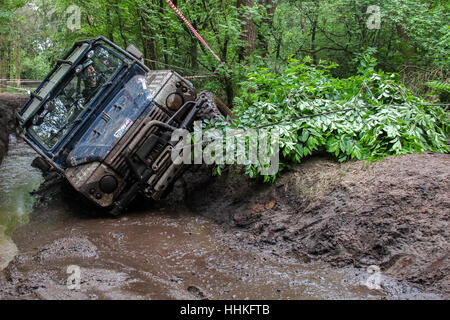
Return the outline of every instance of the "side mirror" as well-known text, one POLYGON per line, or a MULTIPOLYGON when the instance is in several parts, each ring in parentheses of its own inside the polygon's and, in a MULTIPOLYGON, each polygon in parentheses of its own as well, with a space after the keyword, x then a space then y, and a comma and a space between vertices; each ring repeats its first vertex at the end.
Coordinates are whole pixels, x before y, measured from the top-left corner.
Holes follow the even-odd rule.
POLYGON ((132 44, 127 47, 126 51, 132 55, 137 59, 139 60, 143 58, 143 53, 137 48, 132 44))

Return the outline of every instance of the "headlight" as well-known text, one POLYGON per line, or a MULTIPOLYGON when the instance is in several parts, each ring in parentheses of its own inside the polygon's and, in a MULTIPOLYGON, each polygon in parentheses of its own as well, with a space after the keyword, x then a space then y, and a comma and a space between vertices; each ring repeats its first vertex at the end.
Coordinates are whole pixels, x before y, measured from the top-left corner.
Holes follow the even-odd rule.
POLYGON ((102 177, 99 183, 100 190, 105 193, 107 194, 111 194, 112 193, 116 190, 118 186, 118 182, 116 178, 114 176, 110 175, 105 175, 107 176, 102 177))

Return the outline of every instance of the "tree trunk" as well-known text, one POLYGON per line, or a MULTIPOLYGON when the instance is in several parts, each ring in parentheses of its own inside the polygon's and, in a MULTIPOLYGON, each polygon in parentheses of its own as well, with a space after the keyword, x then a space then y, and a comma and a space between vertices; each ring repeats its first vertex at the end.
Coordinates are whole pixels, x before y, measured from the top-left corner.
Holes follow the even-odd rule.
POLYGON ((16 81, 16 87, 20 87, 21 85, 21 80, 20 82, 21 76, 21 55, 20 36, 18 35, 16 35, 15 43, 15 47, 14 52, 15 50, 15 75, 17 80, 16 81))
POLYGON ((148 65, 151 69, 156 70, 156 65, 154 61, 156 60, 156 48, 154 40, 153 31, 150 26, 148 22, 142 12, 145 12, 146 8, 137 8, 141 11, 139 15, 141 22, 141 36, 142 44, 144 52, 144 59, 147 59, 148 65))
POLYGON ((227 103, 229 108, 231 108, 233 103, 234 95, 233 84, 231 79, 227 77, 225 80, 225 90, 227 98, 227 103))
POLYGON ((151 69, 156 69, 155 60, 156 62, 156 49, 154 41, 154 39, 146 33, 143 37, 144 47, 144 53, 146 53, 146 59, 150 59, 150 65, 151 69))
POLYGON ((198 41, 196 38, 192 37, 191 38, 190 54, 191 60, 191 69, 196 72, 198 71, 198 41))
POLYGON ((281 49, 282 38, 281 40, 280 38, 278 42, 277 40, 276 55, 276 61, 275 70, 276 74, 279 74, 280 72, 280 65, 279 61, 281 49))
POLYGON ((397 23, 396 28, 398 37, 402 40, 400 48, 400 51, 405 58, 407 63, 412 63, 413 58, 416 53, 415 48, 409 45, 410 38, 407 32, 403 27, 402 25, 398 24, 397 23))
POLYGON ((116 1, 115 7, 114 5, 115 10, 118 20, 119 30, 122 40, 123 40, 124 48, 127 48, 128 46, 127 38, 125 36, 123 30, 123 23, 119 8, 118 1, 116 1))
MULTIPOLYGON (((7 72, 8 52, 8 48, 7 44, 6 37, 5 35, 0 35, 0 79, 6 79, 7 77, 7 72)), ((0 80, 0 92, 5 92, 7 88, 6 89, 6 84, 7 84, 6 80, 0 80)))
POLYGON ((307 29, 306 23, 306 19, 305 15, 303 11, 303 3, 301 0, 300 5, 300 11, 301 9, 300 18, 300 23, 303 35, 307 33, 306 27, 307 29))
POLYGON ((313 17, 311 21, 312 26, 311 29, 311 49, 313 61, 314 64, 317 64, 316 42, 317 26, 318 26, 319 18, 319 9, 320 3, 319 5, 319 0, 315 0, 314 2, 315 10, 317 10, 313 13, 313 17))
MULTIPOLYGON (((15 40, 13 35, 10 36, 9 49, 10 47, 9 56, 9 80, 11 81, 16 78, 15 75, 14 61, 15 62, 14 56, 15 52, 14 53, 15 44, 15 40)), ((11 82, 8 82, 8 84, 11 84, 11 82)))
POLYGON ((317 57, 315 47, 316 49, 315 43, 317 27, 317 20, 316 20, 312 22, 311 37, 311 45, 310 49, 312 53, 313 63, 316 64, 317 64, 317 57))
MULTIPOLYGON (((230 74, 226 75, 222 78, 221 79, 224 84, 224 88, 227 98, 227 104, 231 109, 234 98, 234 93, 232 77, 232 70, 230 70, 230 74)), ((227 62, 228 50, 228 46, 230 39, 228 35, 225 35, 223 45, 221 49, 221 57, 222 61, 227 62)))
MULTIPOLYGON (((253 52, 255 48, 256 34, 256 29, 253 20, 250 18, 243 18, 244 23, 242 28, 243 32, 241 38, 245 45, 241 49, 239 55, 239 60, 242 61, 244 57, 250 56, 253 52)), ((240 8, 244 6, 248 7, 253 8, 254 4, 254 0, 237 0, 237 7, 240 8)))
POLYGON ((160 19, 161 23, 159 24, 163 41, 163 50, 164 62, 167 66, 169 63, 169 59, 167 49, 168 51, 168 46, 166 30, 166 23, 164 23, 164 10, 165 2, 164 0, 160 0, 159 7, 160 19))
POLYGON ((113 29, 113 25, 111 20, 110 5, 109 1, 108 4, 106 8, 106 17, 107 27, 106 25, 108 37, 112 42, 114 42, 113 29))
MULTIPOLYGON (((276 10, 277 4, 274 0, 259 0, 259 3, 266 6, 266 15, 263 21, 269 30, 273 30, 273 22, 275 10, 276 10)), ((269 54, 269 48, 270 38, 265 32, 261 32, 257 35, 259 40, 263 45, 263 49, 262 56, 265 57, 269 54)), ((273 32, 269 32, 269 34, 271 33, 273 32)))

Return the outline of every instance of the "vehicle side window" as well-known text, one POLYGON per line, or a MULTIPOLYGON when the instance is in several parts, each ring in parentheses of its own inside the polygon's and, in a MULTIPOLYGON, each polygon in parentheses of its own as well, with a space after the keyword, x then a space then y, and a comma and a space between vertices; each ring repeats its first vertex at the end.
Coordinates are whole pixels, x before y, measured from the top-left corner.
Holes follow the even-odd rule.
POLYGON ((123 64, 122 60, 101 46, 96 46, 81 62, 76 71, 66 74, 65 85, 58 89, 58 93, 39 110, 32 120, 32 124, 29 129, 31 133, 38 137, 47 149, 52 149, 67 134, 86 107, 93 99, 100 89, 118 70, 123 64))
POLYGON ((55 98, 47 102, 41 112, 36 115, 33 119, 33 123, 30 129, 37 135, 47 148, 50 149, 67 133, 74 121, 82 111, 83 107, 78 104, 76 91, 77 83, 77 78, 72 78, 70 82, 61 91, 55 98))

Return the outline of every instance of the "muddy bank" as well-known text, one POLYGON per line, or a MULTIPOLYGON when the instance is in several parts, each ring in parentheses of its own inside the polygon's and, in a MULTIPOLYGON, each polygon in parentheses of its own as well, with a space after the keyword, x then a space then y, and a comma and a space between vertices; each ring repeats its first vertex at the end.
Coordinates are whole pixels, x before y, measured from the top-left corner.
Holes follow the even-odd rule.
POLYGON ((415 284, 450 297, 450 231, 448 223, 450 216, 450 154, 415 154, 388 158, 376 163, 358 162, 339 164, 326 159, 316 158, 294 167, 273 185, 262 185, 244 178, 239 172, 229 171, 219 178, 210 178, 204 174, 187 173, 184 180, 188 181, 185 199, 190 209, 239 231, 242 239, 263 248, 270 248, 282 255, 289 255, 301 261, 325 261, 334 266, 352 266, 363 268, 373 265, 379 266, 383 274, 415 284))
POLYGON ((0 165, 2 162, 4 157, 7 152, 8 146, 8 138, 11 133, 15 131, 15 113, 17 109, 23 106, 29 97, 25 95, 15 94, 1 93, 0 96, 0 165))

